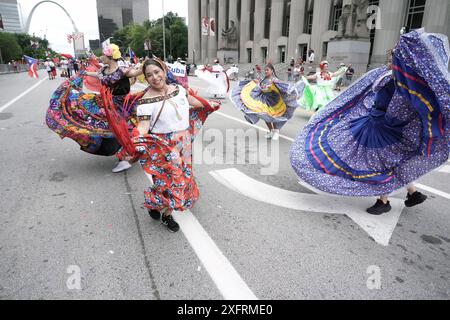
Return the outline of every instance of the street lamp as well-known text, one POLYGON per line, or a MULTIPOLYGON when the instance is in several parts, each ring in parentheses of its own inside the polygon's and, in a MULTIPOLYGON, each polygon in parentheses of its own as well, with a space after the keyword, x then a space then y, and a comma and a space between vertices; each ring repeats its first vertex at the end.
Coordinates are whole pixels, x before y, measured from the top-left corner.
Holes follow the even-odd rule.
POLYGON ((165 19, 164 4, 164 0, 160 0, 162 1, 163 21, 162 19, 163 33, 163 47, 164 57, 164 61, 166 61, 166 50, 165 33, 165 19))

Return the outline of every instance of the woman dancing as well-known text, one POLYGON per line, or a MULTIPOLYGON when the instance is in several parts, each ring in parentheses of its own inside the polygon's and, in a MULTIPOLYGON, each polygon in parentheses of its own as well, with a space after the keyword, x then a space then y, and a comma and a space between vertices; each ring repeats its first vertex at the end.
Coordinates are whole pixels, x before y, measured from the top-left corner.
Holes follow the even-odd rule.
POLYGON ((381 196, 373 207, 368 209, 368 213, 378 215, 388 212, 391 208, 387 196, 397 190, 406 186, 408 193, 405 204, 408 208, 426 201, 426 196, 417 191, 412 184, 417 179, 444 164, 449 157, 450 137, 450 76, 448 69, 450 51, 447 37, 437 34, 428 34, 422 29, 402 35, 398 44, 390 54, 388 66, 373 70, 354 84, 313 117, 309 123, 296 138, 290 153, 291 164, 301 180, 318 189, 329 193, 347 196, 381 196))
POLYGON ((293 115, 295 110, 299 105, 297 102, 298 96, 303 92, 304 84, 300 82, 298 86, 279 80, 275 72, 273 65, 269 63, 265 68, 265 77, 261 81, 255 80, 247 80, 239 82, 237 86, 233 88, 230 94, 231 99, 235 106, 245 114, 245 119, 252 124, 256 124, 261 119, 264 121, 269 129, 269 133, 266 137, 273 140, 278 140, 280 130, 293 115))
POLYGON ((140 162, 150 182, 150 187, 144 193, 145 205, 151 217, 156 220, 161 219, 171 232, 179 231, 179 226, 171 215, 173 211, 184 211, 192 208, 199 197, 199 191, 193 175, 192 164, 192 143, 197 133, 201 128, 208 115, 219 108, 220 103, 211 103, 199 97, 189 95, 181 85, 175 84, 170 84, 167 77, 168 71, 166 64, 157 58, 151 58, 144 63, 143 71, 149 87, 144 96, 138 101, 137 114, 138 123, 133 132, 133 140, 136 150, 140 155, 140 162))

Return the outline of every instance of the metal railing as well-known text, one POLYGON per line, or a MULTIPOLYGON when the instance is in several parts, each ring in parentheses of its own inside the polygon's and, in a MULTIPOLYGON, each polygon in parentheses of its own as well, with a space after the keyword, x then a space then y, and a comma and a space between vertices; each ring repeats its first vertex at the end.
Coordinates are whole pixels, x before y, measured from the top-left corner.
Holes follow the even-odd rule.
POLYGON ((0 64, 0 74, 16 73, 29 71, 28 70, 28 66, 23 64, 18 64, 17 66, 17 70, 15 70, 13 65, 5 64, 0 64))

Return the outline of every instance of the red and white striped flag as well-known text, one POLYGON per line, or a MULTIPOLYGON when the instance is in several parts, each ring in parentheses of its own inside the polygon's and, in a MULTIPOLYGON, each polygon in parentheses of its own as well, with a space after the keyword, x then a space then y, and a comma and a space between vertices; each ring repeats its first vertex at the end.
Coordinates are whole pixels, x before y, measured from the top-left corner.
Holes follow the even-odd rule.
POLYGON ((25 58, 29 67, 28 73, 30 77, 34 77, 39 78, 38 71, 37 73, 37 68, 38 60, 34 58, 24 55, 25 58))

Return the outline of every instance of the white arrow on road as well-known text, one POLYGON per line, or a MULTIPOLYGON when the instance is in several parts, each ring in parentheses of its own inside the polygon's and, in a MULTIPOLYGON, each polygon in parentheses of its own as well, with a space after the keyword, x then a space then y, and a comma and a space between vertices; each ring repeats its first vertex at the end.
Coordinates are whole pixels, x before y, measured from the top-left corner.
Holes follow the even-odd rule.
POLYGON ((252 199, 276 206, 307 212, 323 213, 347 215, 350 218, 364 230, 379 244, 385 246, 389 246, 389 241, 397 224, 402 211, 404 207, 404 201, 397 199, 390 199, 392 209, 390 212, 380 216, 374 216, 366 213, 366 208, 370 207, 373 203, 374 199, 370 198, 355 198, 327 195, 319 195, 300 193, 285 190, 259 182, 241 172, 234 168, 209 172, 215 179, 227 187, 252 199))
POLYGON ((450 164, 442 166, 439 170, 438 168, 438 172, 443 173, 450 173, 450 164))

